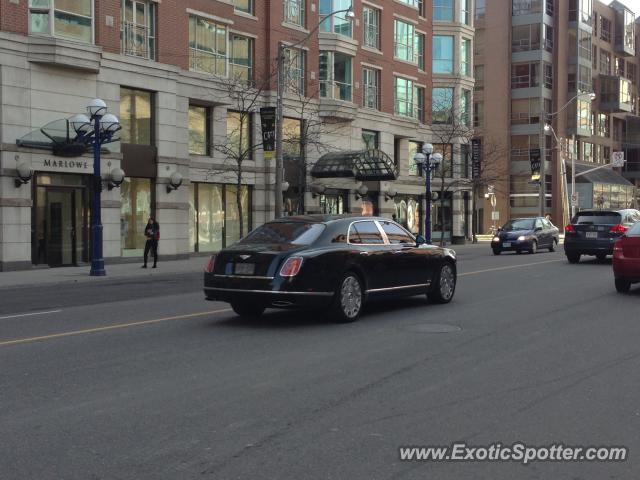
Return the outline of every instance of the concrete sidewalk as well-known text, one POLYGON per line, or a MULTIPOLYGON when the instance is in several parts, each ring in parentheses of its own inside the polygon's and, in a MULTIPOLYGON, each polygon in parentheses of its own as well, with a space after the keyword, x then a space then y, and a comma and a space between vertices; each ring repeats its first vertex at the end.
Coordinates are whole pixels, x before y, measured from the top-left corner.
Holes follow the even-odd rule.
POLYGON ((150 266, 146 269, 141 268, 141 262, 106 265, 105 269, 107 274, 103 277, 89 277, 90 265, 72 267, 46 268, 35 268, 31 270, 0 272, 0 289, 5 288, 54 284, 110 282, 121 280, 129 280, 136 279, 140 281, 150 281, 155 277, 171 274, 178 274, 202 272, 208 260, 208 256, 196 256, 186 259, 158 262, 158 268, 154 269, 150 266))

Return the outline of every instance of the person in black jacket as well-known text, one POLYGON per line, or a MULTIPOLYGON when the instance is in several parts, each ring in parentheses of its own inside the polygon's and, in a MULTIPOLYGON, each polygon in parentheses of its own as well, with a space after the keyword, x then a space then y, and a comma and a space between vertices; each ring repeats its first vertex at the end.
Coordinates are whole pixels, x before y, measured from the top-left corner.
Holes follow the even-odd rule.
POLYGON ((153 256, 154 261, 153 268, 157 268, 158 251, 158 244, 160 237, 160 231, 158 222, 152 217, 148 221, 148 222, 145 228, 145 235, 147 239, 145 244, 144 253, 144 263, 142 268, 147 268, 147 263, 149 251, 151 251, 153 256))

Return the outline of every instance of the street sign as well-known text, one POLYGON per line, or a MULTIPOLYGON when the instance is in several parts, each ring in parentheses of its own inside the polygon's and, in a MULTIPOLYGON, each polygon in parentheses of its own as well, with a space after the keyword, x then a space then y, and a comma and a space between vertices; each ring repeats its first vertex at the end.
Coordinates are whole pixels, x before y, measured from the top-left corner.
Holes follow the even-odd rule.
POLYGON ((471 148, 472 170, 472 179, 480 178, 481 174, 481 164, 482 156, 481 139, 471 139, 471 148))
POLYGON ((492 221, 498 220, 500 219, 499 212, 500 211, 492 211, 492 221))
POLYGON ((624 156, 624 152, 620 151, 613 151, 612 154, 611 159, 611 163, 612 167, 619 168, 624 166, 625 160, 624 156))
POLYGON ((276 119, 276 107, 261 107, 260 110, 264 156, 267 159, 271 159, 275 157, 276 119))
POLYGON ((571 202, 573 206, 577 206, 578 204, 579 198, 579 194, 578 192, 574 192, 571 196, 571 202))
POLYGON ((541 152, 539 148, 529 150, 531 170, 531 180, 540 180, 541 162, 541 152))

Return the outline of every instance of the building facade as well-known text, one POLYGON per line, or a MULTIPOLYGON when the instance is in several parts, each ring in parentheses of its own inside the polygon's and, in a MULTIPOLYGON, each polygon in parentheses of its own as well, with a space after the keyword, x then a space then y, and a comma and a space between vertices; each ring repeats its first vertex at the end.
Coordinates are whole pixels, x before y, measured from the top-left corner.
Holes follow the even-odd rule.
POLYGON ((433 181, 433 190, 444 192, 434 205, 434 236, 454 240, 469 237, 470 212, 466 187, 448 187, 467 174, 466 136, 460 134, 441 145, 432 128, 432 89, 450 89, 450 109, 470 117, 472 79, 471 54, 474 35, 471 0, 394 0, 328 0, 99 0, 0 0, 0 271, 41 266, 79 265, 90 261, 90 228, 93 158, 88 152, 72 156, 55 148, 56 141, 74 133, 66 119, 83 112, 90 99, 101 97, 123 125, 117 140, 104 146, 101 165, 103 183, 101 196, 105 262, 110 263, 140 256, 145 243, 144 226, 151 215, 161 225, 160 255, 170 259, 216 251, 235 242, 249 230, 274 216, 274 162, 261 149, 260 107, 276 105, 276 58, 282 47, 284 67, 285 213, 372 213, 396 217, 415 233, 423 231, 424 180, 416 169, 412 157, 423 142, 433 142, 455 168, 433 181), (312 177, 313 165, 324 153, 358 151, 376 149, 391 157, 399 173, 394 181, 312 177), (259 92, 248 109, 230 92, 244 89, 259 92), (34 171, 28 183, 16 180, 20 167, 34 171), (110 178, 120 168, 126 173, 119 187, 110 178), (177 189, 171 186, 171 177, 184 179, 177 189))
POLYGON ((495 184, 496 205, 492 220, 492 208, 484 198, 478 199, 482 207, 479 222, 479 230, 488 230, 491 225, 498 225, 508 218, 549 214, 558 225, 568 222, 571 210, 571 163, 576 165, 574 208, 630 207, 636 204, 634 181, 636 156, 628 140, 636 136, 638 113, 638 64, 635 15, 617 0, 609 5, 589 0, 512 0, 508 9, 498 0, 476 2, 476 113, 475 122, 485 146, 493 147, 494 154, 482 160, 495 163, 498 173, 495 184), (588 173, 592 168, 610 163, 613 152, 624 151, 627 162, 623 169, 604 168, 588 173))

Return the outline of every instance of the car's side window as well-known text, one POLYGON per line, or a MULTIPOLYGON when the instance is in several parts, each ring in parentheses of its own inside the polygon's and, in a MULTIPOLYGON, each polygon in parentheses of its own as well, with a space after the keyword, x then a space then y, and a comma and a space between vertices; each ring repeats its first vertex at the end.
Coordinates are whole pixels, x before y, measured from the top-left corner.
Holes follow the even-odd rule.
POLYGON ((353 244, 384 244, 384 240, 376 224, 372 221, 363 221, 359 222, 356 222, 352 224, 349 230, 349 242, 353 244))
POLYGON ((540 219, 537 219, 535 223, 535 228, 543 228, 543 225, 540 219))
POLYGON ((547 219, 543 219, 542 221, 544 228, 549 229, 553 228, 551 224, 547 219))
POLYGON ((385 233, 391 245, 392 244, 404 244, 415 245, 415 240, 405 231, 397 225, 390 222, 380 222, 385 233))

